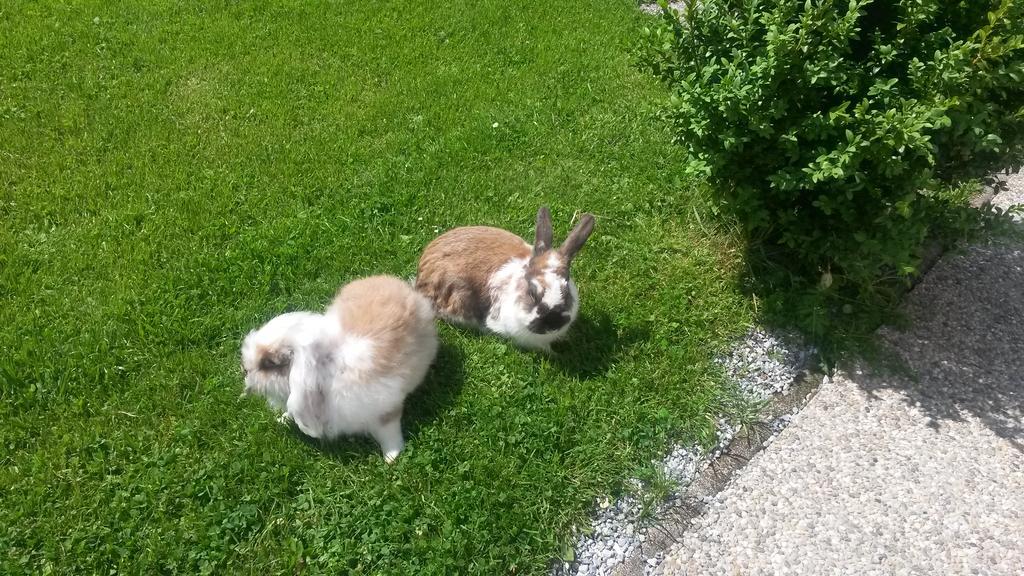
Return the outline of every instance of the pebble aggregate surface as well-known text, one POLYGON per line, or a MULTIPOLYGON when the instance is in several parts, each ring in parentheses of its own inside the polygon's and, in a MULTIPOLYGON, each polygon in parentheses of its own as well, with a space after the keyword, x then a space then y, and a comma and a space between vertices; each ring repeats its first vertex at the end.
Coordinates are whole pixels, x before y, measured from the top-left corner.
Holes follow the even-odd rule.
POLYGON ((1024 569, 1024 464, 1021 451, 976 422, 949 422, 936 431, 926 413, 908 409, 899 392, 884 390, 870 400, 854 381, 842 377, 823 386, 815 398, 769 448, 757 456, 724 491, 718 494, 655 573, 664 574, 980 574, 1018 576, 1024 569))

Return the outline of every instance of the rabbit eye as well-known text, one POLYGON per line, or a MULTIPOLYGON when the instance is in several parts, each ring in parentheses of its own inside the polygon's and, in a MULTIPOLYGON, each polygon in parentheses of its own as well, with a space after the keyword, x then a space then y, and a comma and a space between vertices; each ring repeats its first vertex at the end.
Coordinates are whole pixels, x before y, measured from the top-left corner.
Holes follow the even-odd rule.
POLYGON ((532 300, 536 302, 540 302, 542 296, 540 292, 536 286, 531 282, 528 285, 528 293, 532 300))

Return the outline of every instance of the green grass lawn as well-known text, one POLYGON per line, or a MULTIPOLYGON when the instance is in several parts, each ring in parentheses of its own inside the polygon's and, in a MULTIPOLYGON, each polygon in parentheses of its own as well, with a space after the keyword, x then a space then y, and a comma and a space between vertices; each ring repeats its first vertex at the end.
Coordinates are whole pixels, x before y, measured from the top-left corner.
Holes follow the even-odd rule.
POLYGON ((704 227, 701 185, 679 180, 682 155, 654 114, 667 93, 635 68, 630 52, 644 20, 631 1, 430 3, 402 2, 211 2, 207 8, 157 0, 149 2, 1 2, 0 12, 0 573, 215 573, 541 574, 587 518, 595 495, 613 492, 674 440, 707 441, 723 394, 720 373, 710 361, 748 322, 752 313, 736 286, 742 245, 728 232, 704 227), (407 450, 389 467, 369 440, 347 440, 320 447, 279 424, 258 399, 240 400, 239 341, 248 330, 286 310, 323 308, 343 282, 373 272, 412 276, 420 251, 438 232, 462 224, 496 224, 528 236, 538 204, 551 204, 559 239, 577 210, 597 213, 599 225, 574 268, 582 299, 581 321, 555 359, 524 353, 498 340, 444 327, 438 363, 405 412, 407 450))

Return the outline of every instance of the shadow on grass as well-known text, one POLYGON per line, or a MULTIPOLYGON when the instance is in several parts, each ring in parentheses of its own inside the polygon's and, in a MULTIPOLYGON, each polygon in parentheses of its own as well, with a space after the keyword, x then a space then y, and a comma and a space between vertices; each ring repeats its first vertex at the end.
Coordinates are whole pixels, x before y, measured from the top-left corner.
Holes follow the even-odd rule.
POLYGON ((547 359, 565 374, 584 379, 600 376, 620 358, 622 354, 635 344, 649 338, 649 331, 645 328, 635 327, 617 328, 612 318, 607 312, 588 310, 577 318, 565 339, 553 343, 553 354, 517 347, 508 339, 486 331, 459 325, 447 325, 445 329, 468 339, 486 338, 505 343, 522 354, 533 357, 538 360, 547 359))
MULTIPOLYGON (((407 441, 416 436, 419 430, 433 422, 438 416, 452 405, 460 393, 465 380, 463 355, 460 349, 455 346, 442 342, 435 361, 422 384, 406 398, 402 418, 403 434, 407 441)), ((380 448, 371 437, 363 435, 348 435, 329 441, 311 438, 300 432, 296 426, 291 425, 291 433, 302 442, 341 463, 363 460, 369 455, 381 455, 380 448)))
POLYGON ((825 289, 808 278, 811 274, 798 271, 792 263, 799 259, 787 250, 750 241, 745 252, 746 272, 737 280, 740 291, 755 300, 761 323, 782 333, 791 332, 799 333, 807 343, 814 345, 826 365, 833 366, 842 358, 874 354, 873 333, 884 322, 896 322, 900 320, 897 304, 910 285, 904 280, 879 281, 871 294, 860 294, 834 286, 825 289))
POLYGON ((593 311, 577 319, 566 339, 553 345, 555 354, 548 356, 552 363, 565 374, 578 378, 587 379, 602 375, 628 350, 637 343, 648 339, 650 335, 646 328, 632 326, 621 329, 617 328, 611 316, 606 311, 593 311))
MULTIPOLYGON (((848 255, 845 260, 864 270, 874 270, 873 281, 857 283, 844 279, 839 270, 829 275, 802 262, 803 250, 748 238, 745 252, 746 272, 738 281, 742 292, 756 299, 763 323, 771 327, 797 331, 817 347, 827 365, 834 366, 841 360, 882 358, 886 353, 880 350, 874 334, 881 325, 907 323, 900 303, 942 256, 970 243, 1002 238, 1007 239, 1020 238, 1020 230, 1008 212, 981 206, 987 195, 968 196, 972 188, 964 188, 956 194, 923 197, 917 209, 929 216, 929 236, 916 252, 916 273, 910 277, 900 274, 893 268, 879 268, 875 261, 848 255)), ((998 180, 988 185, 1005 190, 1005 182, 998 180)))
POLYGON ((464 359, 462 350, 457 346, 442 342, 437 358, 423 384, 406 399, 403 421, 403 427, 407 438, 415 434, 422 428, 432 423, 441 414, 453 405, 461 392, 465 382, 464 359))

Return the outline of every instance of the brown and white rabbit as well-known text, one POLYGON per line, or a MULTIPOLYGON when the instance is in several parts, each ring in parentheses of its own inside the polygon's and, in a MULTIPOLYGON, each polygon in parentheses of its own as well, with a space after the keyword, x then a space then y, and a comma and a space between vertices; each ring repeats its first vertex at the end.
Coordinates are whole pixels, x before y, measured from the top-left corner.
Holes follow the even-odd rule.
POLYGON ((419 262, 415 287, 429 299, 440 316, 452 322, 482 328, 507 337, 523 347, 550 351, 550 344, 565 335, 578 314, 579 298, 577 289, 570 276, 570 264, 590 235, 594 226, 594 216, 585 213, 560 247, 554 249, 551 216, 547 207, 541 207, 537 214, 535 242, 532 246, 515 234, 498 228, 478 226, 456 228, 441 235, 426 247, 419 262))
POLYGON ((421 383, 435 357, 438 344, 434 315, 429 302, 404 281, 390 276, 377 276, 354 281, 342 287, 326 313, 294 312, 278 316, 244 338, 241 353, 245 382, 244 394, 263 395, 272 407, 283 412, 281 422, 294 421, 302 432, 313 438, 331 439, 344 434, 369 434, 379 443, 387 461, 394 461, 404 445, 401 427, 401 416, 405 397, 421 383))

